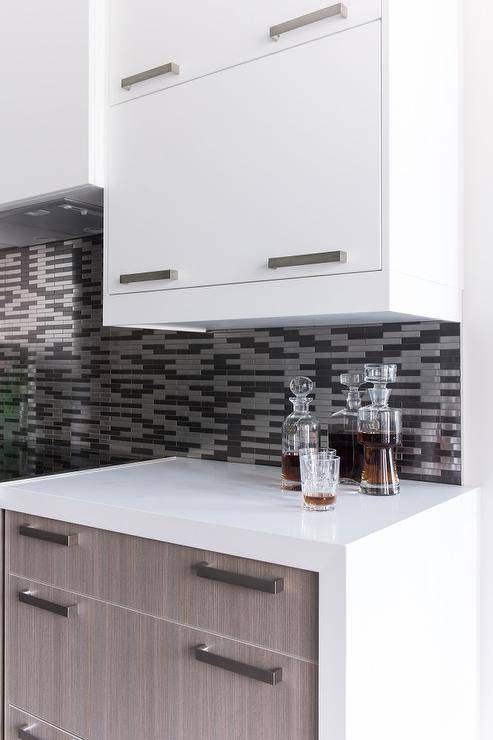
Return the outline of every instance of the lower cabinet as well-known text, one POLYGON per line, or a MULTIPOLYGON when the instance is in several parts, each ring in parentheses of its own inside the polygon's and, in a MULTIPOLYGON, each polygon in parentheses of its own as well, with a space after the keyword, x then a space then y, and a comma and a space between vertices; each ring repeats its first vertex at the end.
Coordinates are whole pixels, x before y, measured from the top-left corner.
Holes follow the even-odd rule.
POLYGON ((6 720, 5 740, 80 740, 75 736, 64 732, 59 729, 52 726, 13 707, 8 707, 7 711, 6 720))
POLYGON ((315 663, 251 645, 65 590, 53 588, 22 577, 9 575, 7 605, 7 701, 47 723, 31 720, 16 710, 11 710, 7 738, 22 737, 44 740, 59 740, 73 736, 93 740, 317 740, 317 667, 315 663), (49 726, 63 728, 67 735, 49 726))
POLYGON ((157 541, 10 512, 7 517, 7 535, 9 543, 9 571, 57 588, 78 593, 170 621, 191 626, 271 650, 314 661, 318 655, 318 576, 313 572, 157 541), (246 580, 251 587, 240 586, 246 580), (57 544, 57 540, 73 544, 57 544))

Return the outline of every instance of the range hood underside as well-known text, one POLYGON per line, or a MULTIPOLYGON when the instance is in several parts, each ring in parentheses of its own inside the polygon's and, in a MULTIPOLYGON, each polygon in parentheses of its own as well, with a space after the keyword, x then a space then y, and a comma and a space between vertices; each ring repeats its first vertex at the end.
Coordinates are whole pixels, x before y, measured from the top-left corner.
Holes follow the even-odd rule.
POLYGON ((68 240, 103 233, 103 189, 93 186, 88 186, 46 196, 29 201, 0 207, 0 248, 33 246, 51 242, 68 240))

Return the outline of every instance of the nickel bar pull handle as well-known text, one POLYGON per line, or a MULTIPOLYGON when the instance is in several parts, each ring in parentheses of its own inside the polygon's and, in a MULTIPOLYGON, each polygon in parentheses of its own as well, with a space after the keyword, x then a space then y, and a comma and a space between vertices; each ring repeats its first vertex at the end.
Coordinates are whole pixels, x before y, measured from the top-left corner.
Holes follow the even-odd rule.
POLYGON ((73 615, 77 614, 78 608, 77 604, 66 606, 34 596, 28 589, 24 591, 19 591, 18 596, 19 603, 20 602, 63 617, 68 618, 73 615))
POLYGON ((17 729, 17 737, 21 740, 38 740, 38 738, 29 731, 35 728, 30 725, 23 725, 17 729))
POLYGON ((126 284, 138 282, 142 282, 162 280, 178 280, 178 271, 171 269, 164 270, 129 274, 124 274, 120 275, 120 284, 126 284))
POLYGON ((283 591, 284 587, 284 580, 282 577, 269 579, 240 574, 212 567, 207 562, 202 562, 195 566, 196 573, 199 577, 215 581, 239 586, 272 594, 277 594, 283 591))
POLYGON ((17 733, 17 738, 20 740, 39 740, 31 731, 35 727, 28 725, 23 725, 18 728, 17 733))
POLYGON ((65 534, 53 532, 46 530, 40 529, 30 525, 21 525, 19 528, 19 535, 30 538, 49 542, 69 547, 70 546, 78 545, 78 534, 65 534))
POLYGON ((275 269, 287 267, 310 265, 329 263, 347 263, 347 253, 343 251, 332 251, 326 252, 288 256, 269 258, 267 266, 271 269, 275 269))
POLYGON ((180 66, 172 62, 150 69, 149 69, 134 75, 121 79, 121 87, 128 91, 134 85, 147 80, 170 73, 178 75, 180 71, 180 66))
POLYGON ((336 16, 340 16, 343 18, 348 18, 348 11, 347 6, 342 3, 338 3, 319 10, 311 12, 295 18, 270 27, 270 37, 275 41, 279 40, 281 34, 297 29, 310 24, 336 16))
POLYGON ((273 686, 278 685, 282 680, 282 668, 268 669, 264 669, 234 660, 211 652, 207 645, 202 644, 195 647, 195 657, 197 661, 229 671, 273 686))

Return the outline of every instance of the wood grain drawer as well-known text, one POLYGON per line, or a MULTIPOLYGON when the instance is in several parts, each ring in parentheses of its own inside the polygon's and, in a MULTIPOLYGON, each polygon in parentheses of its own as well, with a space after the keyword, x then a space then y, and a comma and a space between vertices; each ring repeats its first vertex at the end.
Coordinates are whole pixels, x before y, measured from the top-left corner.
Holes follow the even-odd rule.
POLYGON ((317 740, 317 667, 313 664, 125 609, 11 576, 9 582, 7 693, 9 702, 23 707, 52 723, 89 740, 135 740, 140 737, 163 740, 317 740), (65 617, 19 601, 19 593, 27 590, 45 602, 60 605, 77 605, 77 612, 65 617), (197 660, 196 649, 206 644, 213 661, 236 661, 220 667, 197 660), (258 678, 269 677, 275 669, 279 683, 271 685, 258 678))
POLYGON ((286 653, 298 657, 317 660, 318 616, 318 576, 311 572, 165 543, 9 512, 7 518, 10 572, 120 605, 286 653), (197 576, 197 565, 205 562, 232 575, 258 578, 270 585, 274 579, 283 579, 283 590, 275 594, 197 576), (70 546, 20 535, 19 529, 23 524, 58 536, 77 535, 77 543, 70 546))
POLYGON ((13 707, 9 707, 7 712, 5 738, 7 740, 82 740, 73 735, 64 732, 52 726, 13 707))

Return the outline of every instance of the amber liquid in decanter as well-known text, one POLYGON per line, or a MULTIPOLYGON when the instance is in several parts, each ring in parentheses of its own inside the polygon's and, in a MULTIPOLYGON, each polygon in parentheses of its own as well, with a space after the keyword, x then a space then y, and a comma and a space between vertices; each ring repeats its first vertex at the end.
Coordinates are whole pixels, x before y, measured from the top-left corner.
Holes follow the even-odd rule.
POLYGON ((299 453, 282 453, 281 472, 282 483, 286 485, 290 490, 301 490, 300 469, 299 453))
POLYGON ((362 446, 363 466, 361 482, 370 486, 380 486, 393 482, 398 478, 396 466, 396 450, 400 443, 398 434, 394 432, 390 433, 363 433, 361 431, 358 435, 358 441, 362 446))

